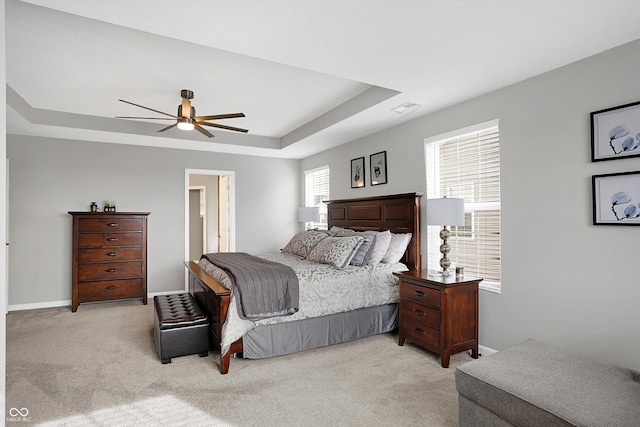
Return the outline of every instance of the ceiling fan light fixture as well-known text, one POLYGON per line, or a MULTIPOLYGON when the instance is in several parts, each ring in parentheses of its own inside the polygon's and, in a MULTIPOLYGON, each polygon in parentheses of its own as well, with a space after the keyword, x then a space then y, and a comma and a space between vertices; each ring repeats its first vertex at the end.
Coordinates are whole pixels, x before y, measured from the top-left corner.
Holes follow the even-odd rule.
POLYGON ((189 131, 194 129, 194 124, 193 119, 184 117, 178 118, 178 122, 177 127, 182 130, 186 130, 189 131))

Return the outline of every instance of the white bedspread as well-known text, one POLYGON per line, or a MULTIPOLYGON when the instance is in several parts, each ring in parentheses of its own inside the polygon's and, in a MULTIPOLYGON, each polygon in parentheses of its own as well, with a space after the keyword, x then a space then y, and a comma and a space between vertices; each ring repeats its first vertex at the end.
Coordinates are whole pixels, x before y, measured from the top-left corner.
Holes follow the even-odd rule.
POLYGON ((293 315, 270 318, 255 322, 242 319, 238 316, 233 286, 227 274, 204 259, 200 260, 199 265, 209 274, 231 290, 232 294, 226 321, 222 330, 222 354, 226 353, 232 343, 257 326, 317 317, 346 311, 398 302, 399 298, 398 280, 392 273, 396 271, 406 271, 407 267, 403 263, 379 264, 375 267, 369 266, 359 267, 349 266, 341 271, 329 265, 311 262, 289 253, 276 253, 256 256, 290 266, 299 278, 299 311, 293 315))

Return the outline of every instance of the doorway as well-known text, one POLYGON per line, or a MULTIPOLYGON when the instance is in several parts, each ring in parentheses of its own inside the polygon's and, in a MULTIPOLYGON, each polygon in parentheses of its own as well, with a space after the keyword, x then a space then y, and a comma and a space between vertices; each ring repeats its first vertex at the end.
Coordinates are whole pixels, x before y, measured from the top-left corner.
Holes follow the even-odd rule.
POLYGON ((187 169, 185 173, 185 260, 198 260, 203 253, 222 252, 230 252, 235 250, 235 206, 234 171, 227 171, 187 169))

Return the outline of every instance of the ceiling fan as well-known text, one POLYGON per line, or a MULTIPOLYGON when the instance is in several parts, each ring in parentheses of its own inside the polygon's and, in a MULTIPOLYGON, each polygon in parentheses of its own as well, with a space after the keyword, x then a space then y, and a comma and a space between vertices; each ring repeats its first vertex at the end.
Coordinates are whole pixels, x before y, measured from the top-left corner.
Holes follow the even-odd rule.
POLYGON ((160 117, 138 117, 118 116, 115 118, 132 119, 159 120, 177 120, 175 123, 157 131, 163 132, 177 126, 180 130, 196 130, 210 138, 215 136, 201 126, 207 126, 239 132, 247 133, 249 130, 220 124, 208 122, 211 120, 217 120, 233 118, 245 117, 244 113, 235 113, 214 115, 202 116, 196 116, 195 109, 191 104, 194 94, 191 90, 183 89, 181 92, 182 102, 178 107, 178 114, 174 115, 160 111, 121 99, 119 101, 161 114, 170 118, 160 117))

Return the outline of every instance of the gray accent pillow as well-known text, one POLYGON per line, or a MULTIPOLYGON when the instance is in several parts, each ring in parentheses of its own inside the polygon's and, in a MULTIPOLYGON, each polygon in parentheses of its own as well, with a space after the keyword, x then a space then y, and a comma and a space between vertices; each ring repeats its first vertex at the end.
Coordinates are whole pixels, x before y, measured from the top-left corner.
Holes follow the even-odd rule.
POLYGON ((336 236, 339 237, 358 236, 362 236, 364 240, 351 260, 350 264, 356 266, 361 266, 365 265, 365 257, 367 253, 371 247, 374 241, 377 232, 372 230, 362 231, 360 232, 346 229, 342 229, 338 231, 336 236))
POLYGON ((330 235, 328 231, 320 230, 309 230, 295 234, 288 243, 282 250, 282 252, 294 254, 306 259, 312 249, 322 240, 326 238, 330 235))
POLYGON ((391 234, 389 230, 380 232, 376 232, 376 235, 374 241, 365 257, 364 262, 366 265, 370 265, 374 266, 381 262, 382 259, 385 255, 390 243, 391 238, 391 234))
POLYGON ((342 269, 349 265, 351 260, 364 240, 362 236, 352 236, 348 237, 328 237, 317 243, 306 258, 310 261, 331 265, 338 269, 342 269))
POLYGON ((410 233, 402 234, 404 233, 392 233, 390 242, 387 250, 384 256, 380 262, 383 263, 396 263, 400 261, 406 250, 411 240, 412 234, 410 233))

